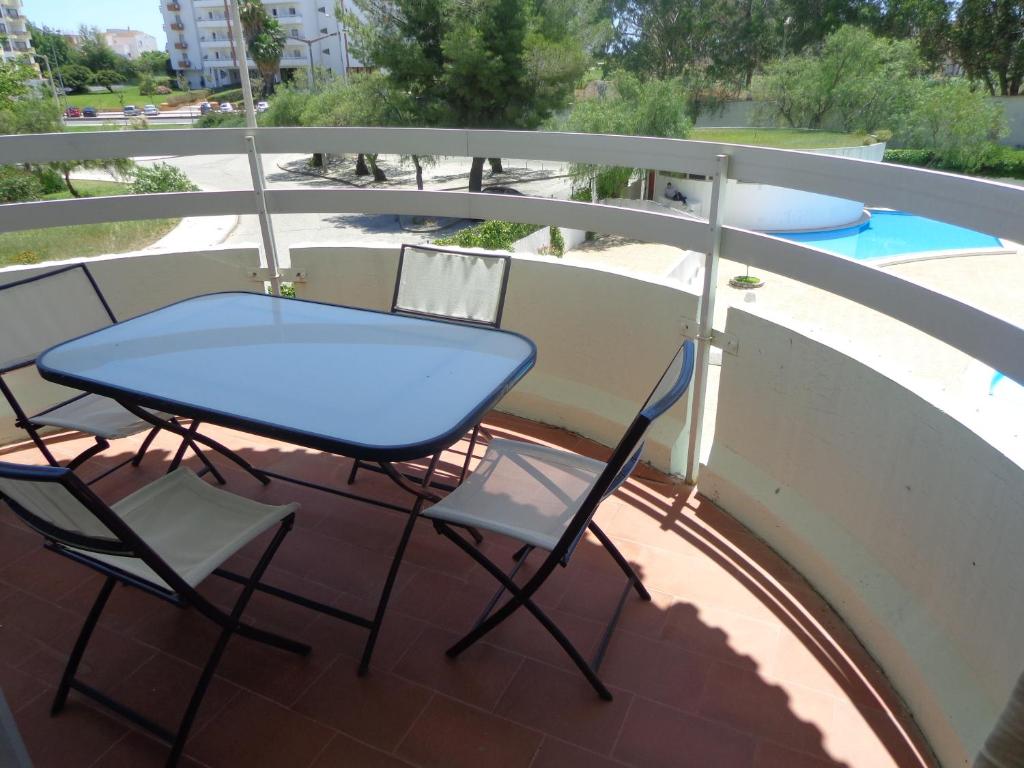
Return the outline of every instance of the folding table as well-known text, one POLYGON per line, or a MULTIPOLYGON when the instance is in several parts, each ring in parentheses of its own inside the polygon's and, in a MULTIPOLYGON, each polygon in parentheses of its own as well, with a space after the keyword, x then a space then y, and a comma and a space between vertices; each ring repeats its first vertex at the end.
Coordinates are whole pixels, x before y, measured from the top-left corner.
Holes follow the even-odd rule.
POLYGON ((373 619, 360 616, 263 584, 261 589, 369 629, 359 672, 366 671, 403 554, 424 499, 430 496, 427 488, 414 486, 391 463, 438 454, 458 441, 532 368, 537 354, 534 344, 520 334, 470 325, 249 293, 218 293, 188 299, 57 345, 38 357, 39 373, 48 380, 111 397, 138 416, 217 450, 264 483, 275 477, 409 513, 373 619), (411 509, 261 469, 213 439, 156 418, 150 408, 376 464, 417 499, 411 509))

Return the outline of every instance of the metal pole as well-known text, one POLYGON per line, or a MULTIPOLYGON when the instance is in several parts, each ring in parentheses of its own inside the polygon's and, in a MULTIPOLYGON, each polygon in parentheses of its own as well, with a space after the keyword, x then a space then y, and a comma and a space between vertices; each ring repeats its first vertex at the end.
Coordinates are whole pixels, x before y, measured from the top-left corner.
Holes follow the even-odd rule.
POLYGON ((51 87, 51 91, 56 105, 60 108, 60 100, 58 96, 56 87, 49 61, 48 55, 35 53, 34 56, 43 58, 45 64, 48 77, 51 87))
MULTIPOLYGON (((238 64, 244 102, 247 128, 256 128, 256 118, 247 61, 248 55, 243 34, 238 4, 238 0, 229 0, 229 7, 231 15, 233 42, 236 52, 236 60, 238 64)), ((262 173, 259 180, 262 189, 262 173)))
POLYGON ((276 246, 271 216, 267 206, 263 171, 261 157, 257 150, 254 136, 248 135, 246 139, 248 156, 254 192, 256 194, 259 211, 258 215, 267 265, 270 273, 271 292, 275 296, 281 296, 280 285, 281 279, 276 250, 276 246))
POLYGON ((309 61, 309 88, 311 94, 314 90, 314 78, 312 48, 313 41, 309 40, 303 41, 307 44, 309 61))
POLYGON ((718 272, 724 197, 728 174, 729 155, 721 154, 716 156, 716 169, 713 182, 709 220, 711 247, 705 257, 704 278, 700 310, 695 373, 688 440, 686 471, 686 483, 695 484, 699 470, 701 443, 707 388, 718 272))

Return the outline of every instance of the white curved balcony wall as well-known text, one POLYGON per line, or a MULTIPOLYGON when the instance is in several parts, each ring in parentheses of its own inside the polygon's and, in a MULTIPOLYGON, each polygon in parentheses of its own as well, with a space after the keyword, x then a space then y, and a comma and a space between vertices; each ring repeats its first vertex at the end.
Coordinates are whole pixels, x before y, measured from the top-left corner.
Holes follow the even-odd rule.
MULTIPOLYGON (((766 184, 730 181, 726 188, 724 224, 763 232, 831 229, 855 223, 862 217, 864 202, 766 184)), ((689 207, 697 214, 706 218, 709 214, 712 184, 710 180, 688 179, 660 172, 656 174, 654 199, 662 203, 664 186, 670 181, 688 198, 689 207)), ((816 154, 830 155, 880 163, 885 151, 885 143, 876 143, 870 145, 812 150, 816 154)))
MULTIPOLYGON (((116 317, 121 320, 195 295, 219 291, 263 291, 263 283, 251 281, 249 271, 259 265, 259 254, 256 248, 210 248, 201 252, 179 252, 126 254, 88 259, 87 264, 116 317)), ((70 396, 70 391, 41 379, 33 368, 16 372, 10 380, 27 412, 33 413, 54 402, 65 392, 64 398, 70 396)), ((26 439, 26 432, 14 426, 14 416, 5 399, 0 398, 0 446, 26 439)), ((69 262, 52 262, 40 265, 0 269, 0 284, 5 284, 62 266, 69 262)))
MULTIPOLYGON (((559 263, 558 259, 516 253, 511 268, 502 327, 528 335, 538 346, 537 366, 502 400, 499 409, 552 425, 563 427, 610 446, 616 444, 681 341, 683 321, 696 317, 699 298, 671 284, 607 270, 559 263)), ((295 283, 298 297, 385 310, 390 307, 399 251, 398 247, 311 246, 290 249, 292 269, 308 273, 308 283, 295 283)), ((663 470, 679 472, 683 467, 688 404, 680 404, 651 433, 645 458, 663 470)))
POLYGON ((907 701, 944 765, 970 765, 1003 707, 1021 670, 1020 638, 1024 635, 1024 614, 1018 606, 1024 568, 1019 546, 1024 537, 1024 471, 956 420, 872 368, 827 345, 745 311, 730 308, 726 330, 738 339, 738 355, 723 355, 716 432, 710 459, 700 478, 700 490, 758 534, 812 582, 857 633, 907 701))

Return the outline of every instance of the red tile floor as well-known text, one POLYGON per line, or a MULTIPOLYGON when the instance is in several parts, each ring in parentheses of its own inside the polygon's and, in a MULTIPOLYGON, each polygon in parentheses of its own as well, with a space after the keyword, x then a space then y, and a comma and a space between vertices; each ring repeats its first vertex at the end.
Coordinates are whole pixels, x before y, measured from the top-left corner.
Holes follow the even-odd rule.
MULTIPOLYGON (((797 574, 736 522, 689 487, 643 469, 598 511, 597 519, 637 568, 654 597, 651 603, 630 599, 600 672, 616 698, 602 703, 546 633, 523 612, 454 662, 442 650, 468 628, 493 588, 486 574, 423 522, 410 545, 368 677, 358 679, 355 670, 365 631, 259 593, 246 614, 252 622, 310 642, 314 652, 305 659, 233 638, 189 740, 183 765, 219 767, 441 766, 531 767, 676 766, 785 768, 918 766, 934 764, 918 732, 880 671, 849 630, 797 574)), ((40 539, 5 509, 0 517, 0 683, 37 768, 160 766, 166 747, 72 693, 65 711, 52 719, 47 712, 65 657, 101 581, 99 576, 41 549, 40 539)), ((347 608, 365 611, 375 599, 404 519, 401 515, 278 481, 265 488, 229 467, 229 490, 269 502, 301 501, 297 525, 282 547, 265 580, 347 608)), ((200 616, 131 590, 117 589, 81 667, 81 677, 174 728, 215 635, 200 616)), ((546 585, 539 600, 582 650, 592 649, 620 591, 621 574, 595 540, 588 539, 546 585)), ((348 461, 208 426, 205 430, 262 466, 325 483, 344 484, 348 461)), ((161 436, 140 469, 125 468, 93 487, 112 501, 161 473, 177 443, 161 436)), ((565 432, 494 413, 491 431, 600 456, 600 447, 565 432)), ((409 498, 379 474, 362 472, 356 487, 396 501, 409 498)), ((121 440, 82 471, 86 477, 133 451, 140 439, 121 440)), ((236 588, 211 576, 202 591, 225 605, 236 588)), ((486 550, 508 562, 513 544, 488 534, 486 550)), ((0 460, 34 463, 39 456, 31 449, 0 451, 0 460)), ((70 456, 84 445, 80 440, 54 440, 62 455, 70 456)), ((235 566, 252 565, 256 545, 237 554, 235 566)))

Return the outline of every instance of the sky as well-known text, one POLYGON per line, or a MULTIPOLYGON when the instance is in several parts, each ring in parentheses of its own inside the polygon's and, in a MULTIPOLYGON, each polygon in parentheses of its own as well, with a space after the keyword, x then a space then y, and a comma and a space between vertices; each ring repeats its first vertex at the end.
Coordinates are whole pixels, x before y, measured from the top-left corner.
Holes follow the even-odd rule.
POLYGON ((166 37, 162 24, 159 0, 23 0, 23 12, 33 24, 71 32, 75 31, 83 24, 101 28, 129 28, 142 31, 156 37, 158 50, 164 50, 166 37))

